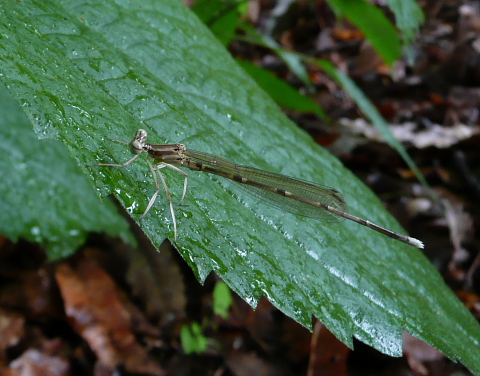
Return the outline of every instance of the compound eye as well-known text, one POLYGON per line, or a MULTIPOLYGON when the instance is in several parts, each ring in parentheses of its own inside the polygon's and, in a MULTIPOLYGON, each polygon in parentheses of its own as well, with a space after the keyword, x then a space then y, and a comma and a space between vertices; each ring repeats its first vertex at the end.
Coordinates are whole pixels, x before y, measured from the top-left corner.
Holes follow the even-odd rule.
POLYGON ((139 154, 143 152, 143 147, 144 143, 137 140, 133 140, 130 145, 131 153, 134 154, 139 154))
POLYGON ((148 133, 143 129, 139 129, 139 131, 138 129, 134 138, 134 140, 137 140, 143 143, 144 142, 146 141, 148 133))

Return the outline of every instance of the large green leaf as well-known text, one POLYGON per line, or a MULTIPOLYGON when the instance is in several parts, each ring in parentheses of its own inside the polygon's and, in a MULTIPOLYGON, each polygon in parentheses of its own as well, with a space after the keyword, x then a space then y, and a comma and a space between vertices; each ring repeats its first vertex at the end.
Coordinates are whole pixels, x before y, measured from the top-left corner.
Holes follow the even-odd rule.
MULTIPOLYGON (((155 189, 144 159, 125 168, 89 167, 85 165, 99 162, 120 163, 130 158, 127 146, 110 142, 109 138, 129 141, 138 127, 149 130, 151 143, 182 142, 195 149, 220 155, 239 162, 341 188, 354 213, 398 231, 400 227, 384 209, 378 199, 333 157, 315 144, 286 118, 267 95, 240 69, 222 46, 190 11, 178 0, 106 1, 99 2, 38 0, 0 3, 0 77, 20 102, 39 135, 63 139, 74 157, 103 193, 114 192, 134 218, 139 219, 155 189)), ((314 314, 338 337, 352 347, 352 335, 387 354, 401 355, 401 333, 404 329, 432 344, 453 359, 459 359, 480 375, 480 330, 478 324, 448 288, 421 252, 354 223, 321 223, 287 214, 260 204, 238 192, 222 179, 190 171, 186 205, 175 209, 180 230, 176 246, 201 281, 214 269, 227 284, 254 307, 263 294, 284 312, 309 328, 314 314)), ((140 224, 157 247, 166 236, 173 237, 173 229, 167 201, 162 196, 140 224)), ((176 204, 180 199, 184 177, 173 171, 164 171, 176 204)))

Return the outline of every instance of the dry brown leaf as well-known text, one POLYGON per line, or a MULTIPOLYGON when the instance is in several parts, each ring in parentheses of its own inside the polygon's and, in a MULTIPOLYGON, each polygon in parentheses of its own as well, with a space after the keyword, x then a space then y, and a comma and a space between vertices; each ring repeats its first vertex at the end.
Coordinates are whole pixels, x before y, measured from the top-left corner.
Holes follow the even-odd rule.
POLYGON ((310 357, 307 376, 340 376, 348 374, 346 362, 350 349, 333 335, 319 320, 315 324, 311 344, 310 357))
MULTIPOLYGON (((391 124, 389 127, 394 136, 398 141, 410 143, 420 149, 430 147, 447 148, 463 140, 468 139, 480 133, 480 127, 476 126, 470 126, 463 124, 458 124, 451 126, 444 126, 437 124, 430 124, 427 129, 419 131, 416 123, 410 122, 406 122, 401 124, 391 124)), ((360 135, 369 140, 384 142, 384 138, 377 129, 363 119, 359 118, 354 120, 344 118, 340 120, 340 124, 344 128, 345 132, 354 135, 360 135)), ((355 146, 362 142, 359 140, 355 146)), ((343 143, 343 138, 340 139, 343 143)))
POLYGON ((185 288, 182 274, 173 254, 174 250, 170 243, 164 242, 158 251, 152 247, 152 249, 145 249, 140 252, 129 252, 122 256, 129 260, 126 278, 132 290, 133 295, 141 300, 146 310, 148 316, 154 318, 160 318, 162 325, 167 325, 171 320, 180 321, 185 318, 186 304, 185 288))
POLYGON ((8 371, 6 370, 1 373, 5 376, 66 376, 69 374, 70 368, 69 362, 65 359, 55 356, 49 356, 35 349, 29 349, 23 353, 20 357, 11 362, 8 371))
POLYGON ((162 375, 163 371, 159 365, 148 358, 146 351, 137 341, 131 329, 130 315, 118 295, 118 290, 112 278, 92 259, 80 258, 74 267, 64 264, 58 265, 55 275, 64 301, 66 314, 74 329, 84 338, 98 358, 101 363, 112 370, 122 364, 128 372, 158 375, 162 375))
POLYGON ((0 367, 4 365, 7 359, 6 350, 18 344, 25 334, 25 329, 24 327, 25 321, 24 317, 14 313, 8 312, 0 309, 0 367))
POLYGON ((472 313, 477 319, 480 319, 480 296, 477 295, 471 292, 465 291, 456 291, 455 293, 464 304, 472 313))
POLYGON ((406 358, 412 370, 418 374, 424 375, 428 375, 428 370, 423 364, 423 362, 439 360, 445 357, 442 353, 426 343, 412 336, 409 333, 405 332, 403 334, 403 351, 406 358))

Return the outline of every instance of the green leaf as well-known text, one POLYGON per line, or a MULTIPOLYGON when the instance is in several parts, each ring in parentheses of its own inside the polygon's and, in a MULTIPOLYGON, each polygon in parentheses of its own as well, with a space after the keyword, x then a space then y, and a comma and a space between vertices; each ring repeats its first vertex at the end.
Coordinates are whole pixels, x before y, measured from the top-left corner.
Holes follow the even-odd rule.
POLYGON ((15 241, 22 238, 45 245, 50 261, 68 256, 81 246, 90 232, 105 232, 113 236, 118 236, 133 243, 133 239, 129 232, 127 223, 120 215, 109 198, 102 205, 89 181, 69 154, 64 144, 56 140, 38 140, 33 131, 30 123, 16 100, 11 97, 4 86, 0 84, 0 152, 2 156, 0 163, 0 232, 15 241))
POLYGON ((215 284, 213 295, 213 309, 215 314, 220 316, 226 319, 228 316, 228 311, 232 304, 233 300, 232 296, 231 291, 227 285, 224 282, 220 281, 215 284))
POLYGON ((190 325, 184 325, 181 330, 180 335, 181 344, 184 351, 187 355, 195 353, 202 353, 206 351, 208 347, 208 340, 203 334, 200 325, 196 322, 194 322, 190 325))
POLYGON ((224 45, 228 45, 235 34, 236 29, 239 19, 239 7, 245 2, 244 0, 236 1, 204 0, 196 2, 194 6, 191 7, 191 10, 196 13, 199 18, 205 23, 216 36, 224 45))
POLYGON ((282 47, 271 37, 261 34, 245 22, 239 22, 239 26, 248 36, 243 38, 238 34, 236 38, 240 40, 244 40, 250 43, 260 45, 273 50, 285 63, 292 72, 306 85, 308 89, 313 90, 313 85, 310 79, 308 72, 303 63, 302 60, 297 53, 289 51, 282 47))
POLYGON ((395 16, 397 26, 401 31, 405 46, 406 55, 410 64, 413 65, 414 60, 413 51, 411 45, 420 27, 420 24, 424 22, 425 17, 423 11, 415 0, 387 0, 387 3, 395 16))
POLYGON ((394 27, 387 17, 383 14, 381 10, 374 5, 364 0, 327 0, 337 14, 343 14, 354 24, 365 33, 366 37, 382 57, 385 62, 390 65, 394 63, 401 55, 401 41, 394 27))
MULTIPOLYGON (((109 139, 130 141, 138 127, 146 128, 153 143, 183 142, 189 147, 223 156, 234 161, 340 188, 350 205, 351 212, 397 231, 403 230, 383 208, 379 200, 335 158, 316 144, 286 118, 274 103, 235 62, 201 22, 179 0, 104 1, 94 4, 80 0, 0 2, 0 74, 3 81, 20 102, 39 135, 62 139, 82 169, 89 173, 98 190, 104 193, 113 192, 135 219, 139 219, 156 188, 143 158, 126 168, 86 167, 93 163, 121 163, 131 158, 128 148, 109 139)), ((213 269, 235 291, 253 307, 264 295, 278 308, 307 327, 311 327, 312 315, 316 316, 342 341, 351 346, 353 336, 387 354, 401 356, 401 332, 405 330, 435 346, 451 358, 460 360, 473 371, 480 374, 480 328, 476 321, 443 282, 440 276, 420 251, 354 223, 322 223, 280 212, 243 195, 222 179, 190 171, 188 192, 184 206, 177 206, 183 187, 183 176, 164 168, 176 209, 180 235, 175 245, 202 282, 213 269)), ((166 236, 173 237, 171 217, 165 197, 161 196, 140 224, 157 248, 166 236)))
POLYGON ((402 34, 407 45, 411 43, 415 37, 415 33, 419 30, 420 25, 424 20, 424 14, 418 3, 414 0, 387 0, 387 4, 395 15, 396 23, 398 27, 402 32, 402 34))
POLYGON ((253 64, 247 61, 237 60, 236 61, 248 74, 254 78, 258 85, 268 93, 276 103, 285 108, 297 111, 311 112, 315 113, 321 117, 326 117, 324 112, 312 99, 301 94, 295 89, 269 71, 253 64))

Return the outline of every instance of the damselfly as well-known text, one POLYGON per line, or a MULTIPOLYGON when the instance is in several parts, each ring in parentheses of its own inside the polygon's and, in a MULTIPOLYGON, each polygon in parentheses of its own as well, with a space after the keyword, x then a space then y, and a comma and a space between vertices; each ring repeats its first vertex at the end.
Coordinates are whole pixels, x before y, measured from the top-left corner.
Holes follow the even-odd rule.
POLYGON ((117 140, 111 140, 130 146, 131 153, 135 155, 124 164, 112 164, 102 163, 94 166, 126 167, 136 160, 143 153, 148 153, 147 161, 154 178, 157 190, 150 200, 142 217, 146 215, 153 205, 161 189, 160 180, 165 190, 170 207, 174 228, 175 239, 177 239, 177 227, 175 213, 171 196, 164 178, 160 170, 166 167, 174 169, 185 176, 184 185, 181 201, 183 203, 187 190, 188 180, 188 174, 176 166, 184 167, 191 170, 208 172, 231 180, 241 185, 248 192, 268 204, 294 214, 320 220, 333 222, 348 219, 362 225, 379 232, 387 236, 418 248, 423 248, 423 244, 420 240, 394 232, 369 221, 350 214, 346 211, 346 204, 339 191, 319 184, 298 179, 252 167, 236 164, 214 155, 189 149, 182 144, 164 144, 158 145, 147 143, 147 132, 140 128, 130 143, 117 140))

